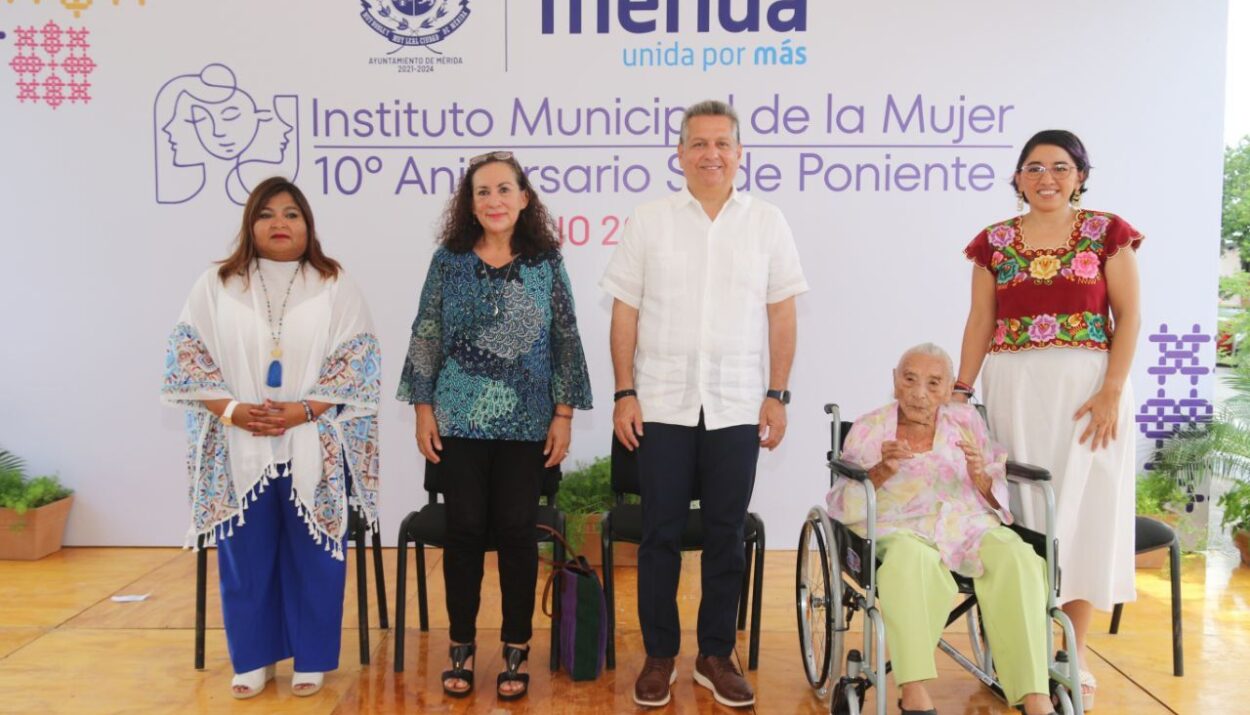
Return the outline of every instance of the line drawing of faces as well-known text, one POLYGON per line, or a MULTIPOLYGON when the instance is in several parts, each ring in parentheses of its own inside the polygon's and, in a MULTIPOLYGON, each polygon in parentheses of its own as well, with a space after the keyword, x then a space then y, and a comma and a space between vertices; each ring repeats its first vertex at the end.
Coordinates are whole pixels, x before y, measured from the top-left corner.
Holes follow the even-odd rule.
POLYGON ((278 174, 292 181, 297 177, 299 168, 299 130, 298 95, 274 95, 272 110, 259 110, 260 120, 256 133, 250 145, 228 177, 226 185, 227 193, 235 204, 244 205, 253 188, 263 180, 278 174), (293 140, 295 147, 289 147, 293 140))
POLYGON ((294 95, 276 95, 273 110, 259 108, 250 94, 238 86, 235 73, 223 63, 209 63, 199 73, 179 75, 166 82, 157 93, 153 109, 156 197, 158 203, 181 204, 200 194, 206 185, 220 185, 234 204, 243 205, 256 176, 283 173, 293 180, 298 170, 298 97, 294 95), (287 151, 292 133, 297 143, 294 151, 287 151))

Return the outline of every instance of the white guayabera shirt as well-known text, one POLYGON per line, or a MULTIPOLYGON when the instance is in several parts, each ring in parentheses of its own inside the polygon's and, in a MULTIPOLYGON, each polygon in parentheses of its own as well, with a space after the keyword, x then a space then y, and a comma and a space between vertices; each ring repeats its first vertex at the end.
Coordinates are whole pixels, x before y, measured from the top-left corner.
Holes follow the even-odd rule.
POLYGON ((687 189, 636 208, 600 284, 606 292, 639 311, 634 380, 644 421, 696 427, 702 409, 707 430, 756 423, 765 391, 768 349, 767 306, 808 290, 790 227, 776 206, 735 190, 714 221, 710 219, 687 189))

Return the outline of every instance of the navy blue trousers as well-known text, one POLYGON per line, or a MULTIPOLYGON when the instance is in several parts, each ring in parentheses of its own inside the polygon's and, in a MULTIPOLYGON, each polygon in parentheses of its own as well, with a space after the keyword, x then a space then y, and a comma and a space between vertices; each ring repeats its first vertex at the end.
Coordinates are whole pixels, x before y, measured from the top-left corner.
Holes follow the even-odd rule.
POLYGON ((699 498, 703 528, 703 543, 701 567, 702 595, 698 615, 697 635, 700 654, 712 656, 730 656, 735 645, 737 612, 745 567, 744 540, 745 520, 753 488, 759 451, 758 426, 753 424, 706 430, 702 418, 695 428, 646 421, 638 453, 643 535, 638 556, 638 610, 646 653, 653 657, 674 657, 679 653, 681 629, 676 599, 681 568, 681 535, 688 518, 690 501, 699 498))
POLYGON ((294 656, 294 670, 301 672, 322 672, 338 669, 346 565, 314 540, 291 499, 291 478, 272 478, 265 490, 247 508, 244 525, 234 527, 233 534, 217 542, 221 597, 228 648, 235 673, 243 673, 294 656))

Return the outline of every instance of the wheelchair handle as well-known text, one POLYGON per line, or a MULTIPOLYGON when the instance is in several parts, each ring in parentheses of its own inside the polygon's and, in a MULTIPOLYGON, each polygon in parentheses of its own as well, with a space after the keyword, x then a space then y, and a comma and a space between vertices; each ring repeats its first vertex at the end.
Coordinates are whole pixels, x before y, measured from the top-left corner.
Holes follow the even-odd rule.
POLYGON ((858 464, 838 458, 830 459, 830 466, 837 475, 861 482, 869 481, 868 472, 858 464))
POLYGON ((1019 480, 1024 480, 1034 482, 1049 482, 1051 478, 1050 472, 1043 468, 1028 464, 1008 460, 1006 464, 1006 471, 1009 478, 1013 477, 1019 480))

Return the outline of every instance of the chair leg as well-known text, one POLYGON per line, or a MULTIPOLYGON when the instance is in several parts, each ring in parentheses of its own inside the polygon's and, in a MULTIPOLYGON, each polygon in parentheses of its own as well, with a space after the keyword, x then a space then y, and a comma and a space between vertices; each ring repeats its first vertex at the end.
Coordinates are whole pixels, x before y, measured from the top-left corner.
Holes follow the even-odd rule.
POLYGON ((748 605, 748 600, 750 591, 749 586, 752 567, 753 544, 750 540, 744 543, 745 566, 743 571, 740 597, 738 605, 737 628, 740 631, 745 629, 746 625, 748 605))
POLYGON ((397 547, 396 598, 395 630, 391 637, 395 640, 394 672, 402 674, 404 667, 405 615, 406 592, 407 548, 406 523, 401 526, 397 547))
POLYGON ((758 668, 759 658, 762 603, 762 591, 764 572, 765 542, 765 533, 763 521, 757 519, 759 526, 755 548, 754 579, 752 604, 751 627, 749 647, 748 669, 753 671, 758 668))
POLYGON ((376 591, 378 603, 379 624, 381 629, 389 629, 388 606, 386 591, 384 570, 381 539, 379 531, 375 530, 371 532, 376 591))
POLYGON ((1109 633, 1113 635, 1118 633, 1124 603, 1116 603, 1113 609, 1109 633))
POLYGON ((360 653, 360 663, 367 666, 370 662, 370 648, 368 626, 368 596, 365 529, 364 519, 358 515, 352 537, 354 541, 356 550, 357 603, 358 617, 358 630, 360 653))
POLYGON ((416 568, 416 576, 418 592, 419 625, 421 632, 429 632, 428 602, 426 576, 425 544, 417 541, 414 545, 416 568))
POLYGON ((205 537, 201 535, 197 539, 195 601, 196 605, 195 618, 195 646, 194 661, 195 669, 202 671, 205 667, 206 608, 207 551, 205 547, 205 537))
POLYGON ((1170 557, 1172 637, 1173 663, 1174 676, 1183 676, 1184 672, 1182 638, 1181 587, 1180 548, 1178 537, 1169 545, 1170 557))
POLYGON ((607 669, 611 670, 615 669, 616 660, 615 655, 615 618, 614 595, 614 567, 606 565, 611 561, 613 545, 610 516, 606 514, 600 522, 601 536, 601 543, 605 561, 605 567, 603 573, 604 590, 607 614, 606 643, 606 653, 605 664, 607 669))

